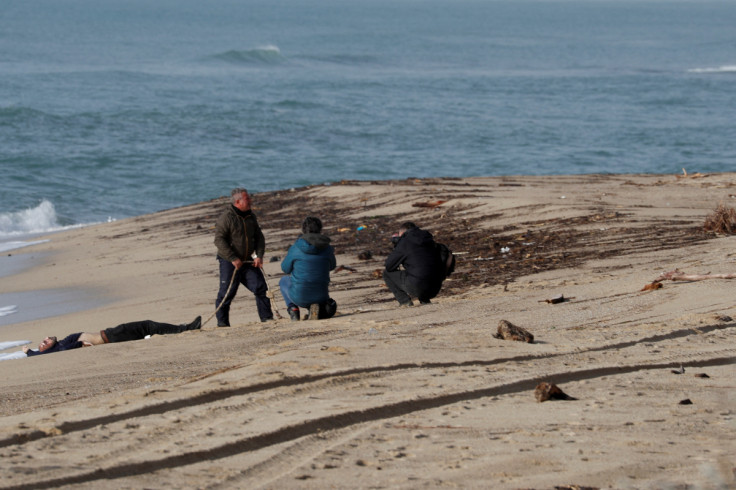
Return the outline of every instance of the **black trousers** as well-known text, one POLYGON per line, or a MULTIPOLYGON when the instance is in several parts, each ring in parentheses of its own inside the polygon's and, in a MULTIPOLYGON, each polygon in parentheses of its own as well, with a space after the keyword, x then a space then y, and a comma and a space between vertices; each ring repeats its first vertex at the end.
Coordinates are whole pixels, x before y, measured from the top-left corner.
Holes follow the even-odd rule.
POLYGON ((420 302, 425 302, 436 296, 439 292, 441 288, 441 282, 438 284, 431 283, 418 285, 413 283, 410 279, 405 270, 388 271, 384 269, 383 274, 383 278, 386 284, 400 304, 406 304, 410 302, 412 297, 418 298, 420 302))
POLYGON ((111 343, 138 340, 142 339, 149 335, 159 335, 180 333, 189 329, 190 325, 176 325, 165 323, 156 322, 151 320, 145 320, 121 324, 121 325, 103 330, 103 337, 106 341, 111 343))
POLYGON ((256 304, 259 316, 261 320, 268 320, 273 318, 270 302, 266 294, 268 289, 262 271, 255 267, 245 264, 238 269, 229 294, 225 297, 233 273, 236 269, 231 262, 222 259, 218 256, 220 277, 220 286, 216 301, 216 309, 222 302, 222 306, 217 314, 218 325, 230 325, 229 317, 230 305, 238 290, 241 283, 255 295, 256 304))

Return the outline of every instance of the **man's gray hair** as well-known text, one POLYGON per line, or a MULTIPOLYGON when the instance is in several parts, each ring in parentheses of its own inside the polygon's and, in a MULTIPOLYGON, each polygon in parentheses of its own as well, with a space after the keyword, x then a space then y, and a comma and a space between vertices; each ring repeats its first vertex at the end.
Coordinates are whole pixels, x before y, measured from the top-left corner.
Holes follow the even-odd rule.
POLYGON ((241 194, 246 193, 248 191, 244 188, 234 188, 231 192, 231 201, 233 204, 240 198, 241 194))

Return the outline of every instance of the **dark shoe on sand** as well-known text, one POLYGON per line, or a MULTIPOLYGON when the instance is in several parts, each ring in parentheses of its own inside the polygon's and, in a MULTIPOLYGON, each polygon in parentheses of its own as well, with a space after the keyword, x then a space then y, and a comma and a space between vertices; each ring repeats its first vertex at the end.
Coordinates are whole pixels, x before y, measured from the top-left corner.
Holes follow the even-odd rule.
POLYGON ((187 330, 200 329, 201 327, 201 316, 197 316, 194 321, 187 325, 186 328, 187 330))
POLYGON ((231 326, 227 323, 222 323, 218 322, 218 327, 229 327, 231 326))
POLYGON ((287 309, 291 320, 294 321, 299 321, 300 319, 300 311, 298 307, 294 306, 287 309))

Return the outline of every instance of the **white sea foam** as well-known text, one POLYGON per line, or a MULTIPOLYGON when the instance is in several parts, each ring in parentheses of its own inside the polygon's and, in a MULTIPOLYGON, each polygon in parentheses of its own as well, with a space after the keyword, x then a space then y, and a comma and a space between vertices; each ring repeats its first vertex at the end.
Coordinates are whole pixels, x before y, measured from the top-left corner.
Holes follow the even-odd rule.
POLYGON ((0 213, 0 237, 51 231, 61 228, 57 221, 57 217, 54 205, 49 200, 43 200, 37 207, 15 212, 5 213, 0 213))
POLYGON ((11 348, 18 347, 29 344, 32 342, 28 340, 21 340, 19 341, 4 341, 0 342, 0 351, 3 351, 11 348))
MULTIPOLYGON (((32 343, 27 340, 22 340, 20 341, 8 341, 0 342, 0 351, 2 351, 16 347, 18 347, 32 343)), ((19 359, 27 357, 27 355, 21 350, 7 353, 0 353, 0 361, 6 360, 19 359)))
POLYGON ((718 67, 696 68, 688 70, 688 72, 693 73, 736 73, 736 65, 725 65, 718 67))
POLYGON ((32 245, 48 242, 50 240, 37 240, 35 241, 16 241, 0 242, 0 253, 32 245))
POLYGON ((26 354, 21 351, 5 354, 0 354, 0 361, 18 359, 26 358, 27 356, 26 354))
MULTIPOLYGON (((5 316, 16 313, 18 309, 16 305, 7 305, 9 306, 4 306, 0 307, 0 317, 5 316)), ((2 345, 2 343, 0 343, 0 348, 2 345)), ((0 350, 2 350, 1 347, 0 350)))
POLYGON ((280 54, 280 50, 277 46, 268 44, 270 45, 262 45, 257 47, 256 50, 271 52, 275 53, 280 54))
POLYGON ((0 213, 0 252, 11 250, 44 242, 48 240, 29 241, 24 239, 34 235, 53 232, 85 226, 81 225, 62 226, 58 223, 56 211, 52 202, 44 200, 36 207, 14 212, 0 213))

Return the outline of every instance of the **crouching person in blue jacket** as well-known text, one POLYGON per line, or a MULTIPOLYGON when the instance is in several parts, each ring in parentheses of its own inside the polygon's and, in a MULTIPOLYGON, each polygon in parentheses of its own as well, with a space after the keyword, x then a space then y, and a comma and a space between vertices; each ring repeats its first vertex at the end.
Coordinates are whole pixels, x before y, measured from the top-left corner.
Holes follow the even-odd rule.
POLYGON ((330 244, 330 238, 322 234, 322 223, 320 219, 312 216, 305 218, 302 224, 302 234, 290 248, 281 265, 282 271, 288 275, 282 277, 279 283, 281 293, 286 303, 291 320, 300 321, 300 307, 310 310, 308 320, 315 320, 319 318, 330 318, 335 314, 337 306, 334 300, 329 297, 328 288, 330 280, 330 271, 336 268, 334 249, 330 244))

